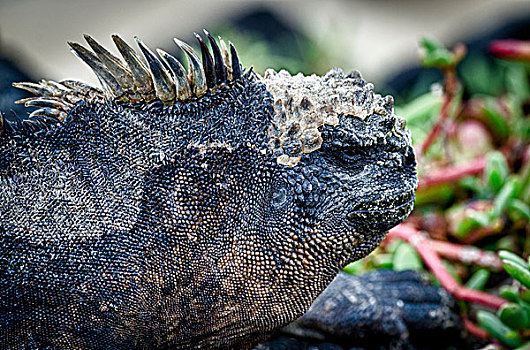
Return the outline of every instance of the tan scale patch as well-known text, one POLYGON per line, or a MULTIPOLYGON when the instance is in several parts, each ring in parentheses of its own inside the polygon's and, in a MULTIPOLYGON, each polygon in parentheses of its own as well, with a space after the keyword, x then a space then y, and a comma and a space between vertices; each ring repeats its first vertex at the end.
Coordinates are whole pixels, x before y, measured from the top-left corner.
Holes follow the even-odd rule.
POLYGON ((392 115, 392 109, 387 107, 393 105, 392 96, 383 97, 373 92, 373 84, 365 82, 357 71, 345 76, 340 69, 334 68, 322 77, 316 75, 306 76, 300 73, 292 77, 285 69, 277 73, 271 69, 266 71, 262 80, 273 97, 275 114, 270 132, 272 150, 277 153, 277 163, 289 166, 295 166, 303 153, 310 153, 320 148, 322 144, 322 139, 319 127, 326 124, 334 126, 339 123, 339 117, 343 115, 353 116, 363 120, 375 113, 383 115, 392 115))

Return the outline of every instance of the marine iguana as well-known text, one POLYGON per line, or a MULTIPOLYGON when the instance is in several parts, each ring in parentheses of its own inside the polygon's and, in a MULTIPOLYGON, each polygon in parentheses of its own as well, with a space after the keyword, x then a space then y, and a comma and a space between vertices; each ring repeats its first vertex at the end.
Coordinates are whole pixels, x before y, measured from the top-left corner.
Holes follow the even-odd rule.
POLYGON ((94 71, 102 85, 100 89, 75 81, 20 83, 14 85, 38 95, 20 102, 37 107, 28 120, 10 122, 0 117, 0 347, 5 348, 71 348, 88 349, 129 348, 248 348, 304 313, 345 264, 363 257, 379 244, 389 229, 403 220, 411 211, 417 183, 414 154, 404 120, 393 113, 393 99, 375 94, 373 85, 363 80, 358 72, 346 74, 335 68, 322 77, 267 71, 263 77, 241 65, 234 47, 206 33, 211 49, 197 34, 202 60, 187 43, 174 39, 189 61, 188 72, 176 58, 158 49, 159 58, 137 37, 136 41, 145 61, 117 35, 112 37, 123 59, 116 57, 89 36, 84 37, 92 50, 71 42, 72 51, 94 71))

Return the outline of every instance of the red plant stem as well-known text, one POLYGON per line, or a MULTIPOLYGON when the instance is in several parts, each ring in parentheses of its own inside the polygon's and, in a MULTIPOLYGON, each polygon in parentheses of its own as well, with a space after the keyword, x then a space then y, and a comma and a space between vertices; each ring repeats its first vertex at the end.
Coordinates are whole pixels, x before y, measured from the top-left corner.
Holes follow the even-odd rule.
MULTIPOLYGON (((449 117, 450 108, 459 89, 459 82, 455 72, 456 62, 455 65, 447 67, 443 69, 444 77, 444 89, 445 93, 443 103, 439 114, 438 119, 423 143, 420 150, 420 154, 423 155, 434 142, 439 134, 445 121, 449 117)), ((466 50, 465 46, 461 45, 457 45, 454 50, 454 54, 458 57, 456 61, 458 62, 464 57, 466 50)))
POLYGON ((488 338, 489 336, 489 332, 478 326, 472 322, 466 317, 464 317, 466 316, 462 317, 464 325, 464 326, 468 332, 479 338, 484 339, 488 338))
POLYGON ((468 264, 474 264, 492 269, 496 271, 500 271, 503 269, 501 261, 495 253, 484 251, 471 246, 457 244, 430 239, 428 239, 426 243, 430 249, 442 256, 468 264))
POLYGON ((420 178, 418 188, 418 190, 435 185, 455 181, 466 176, 482 173, 486 166, 486 159, 483 155, 470 161, 463 165, 454 165, 434 170, 429 174, 420 178))
POLYGON ((510 40, 495 40, 490 43, 489 47, 489 51, 496 56, 504 59, 520 61, 525 62, 530 62, 530 41, 510 40))
POLYGON ((412 245, 420 256, 426 265, 436 277, 444 288, 457 299, 465 300, 473 302, 497 309, 507 302, 505 299, 483 292, 465 287, 459 284, 453 277, 445 267, 441 258, 430 246, 429 241, 421 232, 409 226, 401 224, 391 230, 389 235, 390 239, 400 238, 406 241, 412 245))
POLYGON ((449 114, 449 109, 451 105, 453 98, 453 94, 445 94, 443 104, 437 121, 433 127, 422 145, 420 151, 423 155, 436 139, 441 129, 444 122, 447 118, 449 114))

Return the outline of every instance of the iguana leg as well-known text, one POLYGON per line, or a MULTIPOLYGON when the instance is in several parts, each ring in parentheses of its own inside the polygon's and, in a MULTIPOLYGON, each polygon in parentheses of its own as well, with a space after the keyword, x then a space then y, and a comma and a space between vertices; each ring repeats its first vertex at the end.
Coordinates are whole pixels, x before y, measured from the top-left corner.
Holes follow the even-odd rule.
POLYGON ((444 347, 460 339, 461 321, 455 309, 455 302, 446 291, 441 288, 431 285, 421 274, 411 271, 398 272, 387 270, 381 270, 360 276, 340 273, 328 287, 315 301, 305 315, 283 329, 280 335, 260 345, 259 349, 305 348, 320 349, 362 348, 366 347, 415 348, 427 343, 430 348, 444 347))

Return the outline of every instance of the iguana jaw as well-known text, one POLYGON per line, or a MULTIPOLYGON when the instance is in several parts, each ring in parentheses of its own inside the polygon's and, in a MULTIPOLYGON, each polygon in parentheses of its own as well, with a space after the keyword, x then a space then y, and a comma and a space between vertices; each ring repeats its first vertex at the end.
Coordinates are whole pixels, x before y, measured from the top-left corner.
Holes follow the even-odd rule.
MULTIPOLYGON (((389 207, 385 207, 381 202, 377 203, 382 207, 378 209, 362 209, 350 211, 347 215, 348 219, 354 222, 357 222, 365 220, 369 217, 385 216, 393 219, 383 221, 383 222, 375 225, 379 230, 386 231, 400 223, 409 215, 413 207, 415 198, 414 194, 408 196, 408 199, 401 203, 392 203, 389 207)), ((362 208, 365 203, 360 203, 356 207, 362 208)), ((378 220, 372 219, 373 223, 378 220)))

